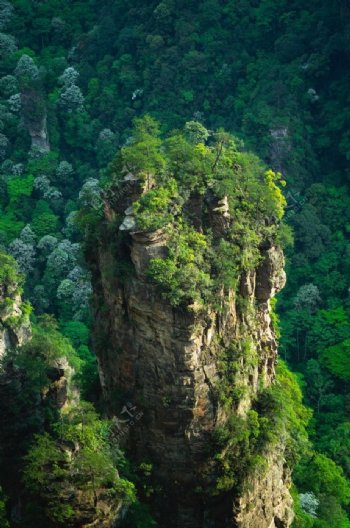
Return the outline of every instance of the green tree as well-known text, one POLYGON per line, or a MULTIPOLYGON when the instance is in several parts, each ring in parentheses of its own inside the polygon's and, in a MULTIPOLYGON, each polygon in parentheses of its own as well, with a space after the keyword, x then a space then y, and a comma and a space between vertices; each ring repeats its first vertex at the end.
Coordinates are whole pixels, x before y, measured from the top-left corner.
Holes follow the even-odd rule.
POLYGON ((165 165, 165 161, 160 149, 161 142, 158 124, 153 118, 148 116, 134 120, 133 136, 130 139, 130 145, 123 147, 121 153, 123 166, 124 170, 132 173, 146 180, 147 184, 150 185, 151 179, 157 175, 161 174, 165 165))
POLYGON ((298 484, 307 490, 311 490, 317 495, 321 495, 334 497, 341 505, 347 505, 350 501, 350 485, 345 477, 341 467, 337 465, 334 461, 322 454, 318 453, 314 453, 311 458, 306 459, 296 469, 295 477, 298 484))

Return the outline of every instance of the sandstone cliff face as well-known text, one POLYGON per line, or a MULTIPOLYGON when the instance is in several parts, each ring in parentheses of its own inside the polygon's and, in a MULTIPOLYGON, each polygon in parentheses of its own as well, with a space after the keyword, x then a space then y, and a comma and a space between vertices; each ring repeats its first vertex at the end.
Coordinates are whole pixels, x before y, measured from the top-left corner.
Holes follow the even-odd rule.
POLYGON ((294 518, 291 498, 289 493, 290 479, 290 475, 288 469, 284 466, 283 459, 283 452, 277 452, 267 455, 268 471, 264 474, 254 474, 249 477, 250 483, 250 489, 244 493, 238 500, 236 522, 239 527, 250 528, 255 528, 259 526, 271 528, 284 528, 290 526, 294 518))
MULTIPOLYGON (((228 421, 228 414, 219 401, 218 391, 223 381, 219 365, 222 352, 232 344, 239 346, 243 340, 250 339, 258 361, 250 362, 243 355, 239 359, 239 369, 235 380, 240 395, 230 411, 239 416, 246 416, 259 389, 268 386, 274 380, 277 346, 270 316, 270 299, 284 286, 283 255, 280 249, 267 243, 261 250, 261 264, 254 270, 241 273, 238 290, 222 300, 221 308, 172 307, 149 280, 146 273, 150 259, 167 255, 167 239, 163 231, 148 233, 136 231, 130 213, 130 205, 142 191, 140 182, 124 180, 116 193, 111 192, 106 202, 104 238, 89 256, 93 270, 95 318, 96 323, 95 346, 98 356, 101 380, 106 400, 122 429, 121 439, 134 461, 152 463, 154 479, 159 490, 151 501, 161 526, 188 528, 210 527, 269 528, 288 528, 292 521, 289 472, 284 462, 282 445, 278 451, 267 453, 267 470, 244 475, 238 487, 215 493, 205 492, 215 486, 216 466, 209 449, 214 429, 228 421), (128 263, 130 275, 119 278, 118 263, 122 260, 128 263), (126 415, 127 406, 135 410, 126 415), (125 222, 125 209, 130 220, 125 222)), ((207 206, 213 232, 218 236, 227 226, 230 216, 225 199, 219 203, 207 196, 207 206)))

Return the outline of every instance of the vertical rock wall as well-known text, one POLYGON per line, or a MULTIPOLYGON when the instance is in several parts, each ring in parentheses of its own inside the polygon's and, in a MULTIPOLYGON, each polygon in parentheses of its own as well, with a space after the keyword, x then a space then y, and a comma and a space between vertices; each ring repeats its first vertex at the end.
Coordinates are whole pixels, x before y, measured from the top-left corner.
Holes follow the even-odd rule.
MULTIPOLYGON (((211 495, 203 492, 215 483, 215 463, 209 450, 213 432, 217 426, 226 424, 228 417, 218 400, 218 385, 222 382, 219 366, 221 354, 229 346, 250 338, 258 358, 255 364, 249 365, 243 355, 237 382, 242 389, 242 395, 232 412, 242 416, 246 415, 259 388, 268 386, 274 380, 277 346, 270 316, 270 299, 284 284, 283 255, 280 249, 268 244, 263 248, 261 264, 254 271, 242 272, 237 293, 231 292, 228 299, 222 299, 222 309, 189 307, 173 308, 161 295, 156 286, 147 279, 146 271, 150 258, 166 256, 166 235, 161 231, 150 233, 133 231, 134 222, 130 218, 130 206, 140 188, 139 182, 125 182, 121 189, 107 198, 104 232, 100 245, 88 254, 93 272, 95 318, 95 343, 105 398, 116 417, 122 424, 127 402, 142 413, 141 419, 129 422, 122 438, 130 457, 137 462, 151 462, 158 491, 152 500, 160 525, 179 528, 220 527, 261 528, 289 528, 292 519, 288 469, 284 465, 283 449, 268 454, 267 471, 247 475, 241 483, 240 491, 234 490, 211 495), (120 260, 126 263, 130 274, 126 277, 117 272, 120 260), (128 222, 118 220, 127 208, 128 222), (242 298, 249 310, 241 310, 242 298)), ((211 219, 213 232, 219 233, 230 219, 226 203, 211 203, 211 219)))

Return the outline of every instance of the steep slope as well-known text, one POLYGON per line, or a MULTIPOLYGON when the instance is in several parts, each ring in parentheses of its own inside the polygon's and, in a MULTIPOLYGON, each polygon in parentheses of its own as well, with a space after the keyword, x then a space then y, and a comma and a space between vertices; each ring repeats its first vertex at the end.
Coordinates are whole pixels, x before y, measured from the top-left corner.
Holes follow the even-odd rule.
POLYGON ((262 178, 250 155, 238 152, 228 137, 216 137, 210 146, 192 132, 204 131, 199 124, 189 123, 183 136, 174 135, 161 146, 148 120, 137 123, 131 145, 123 149, 117 162, 111 168, 115 178, 106 195, 104 219, 98 231, 98 247, 91 241, 87 252, 93 271, 95 314, 95 342, 105 398, 120 427, 120 435, 131 457, 138 463, 151 463, 157 493, 150 499, 161 526, 188 527, 226 526, 270 528, 289 527, 293 518, 289 490, 290 474, 284 458, 285 441, 273 442, 265 438, 264 428, 269 420, 259 402, 275 378, 277 346, 270 313, 270 299, 284 286, 283 255, 276 242, 277 222, 276 212, 284 202, 270 172, 262 178), (168 188, 170 199, 164 201, 164 193, 168 188), (155 174, 155 165, 163 175, 155 174), (145 160, 140 152, 148 152, 145 160), (215 178, 223 184, 215 185, 215 178))

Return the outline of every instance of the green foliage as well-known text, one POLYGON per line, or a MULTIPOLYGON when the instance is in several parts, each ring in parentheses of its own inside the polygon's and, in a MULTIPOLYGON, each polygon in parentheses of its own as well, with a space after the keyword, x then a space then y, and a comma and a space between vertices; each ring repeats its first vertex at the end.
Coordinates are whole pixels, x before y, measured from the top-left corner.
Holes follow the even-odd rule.
MULTIPOLYGON (((350 477, 349 448, 345 438, 348 420, 347 341, 350 337, 348 289, 350 204, 348 159, 350 153, 348 79, 346 65, 349 59, 348 34, 349 8, 347 2, 309 1, 280 2, 269 0, 256 3, 229 1, 139 3, 111 2, 106 10, 104 3, 63 1, 33 2, 18 0, 3 29, 8 42, 15 40, 20 49, 3 57, 1 68, 1 118, 3 175, 1 199, 0 242, 6 245, 16 238, 26 224, 34 222, 37 235, 52 234, 60 240, 66 236, 67 201, 75 202, 84 179, 97 176, 102 160, 109 159, 99 147, 99 133, 109 127, 124 147, 118 178, 131 168, 151 186, 158 177, 164 184, 168 173, 175 174, 179 191, 204 193, 213 185, 218 197, 228 196, 236 232, 210 251, 213 263, 210 278, 227 289, 236 287, 236 269, 254 267, 259 260, 260 227, 265 221, 265 205, 269 204, 277 218, 281 212, 275 176, 267 176, 263 186, 265 167, 235 140, 228 148, 228 138, 221 132, 210 138, 207 132, 223 127, 243 137, 248 147, 288 180, 288 207, 286 220, 295 231, 295 246, 292 250, 290 231, 281 224, 277 230, 277 242, 288 247, 288 282, 279 304, 281 323, 281 352, 302 375, 306 399, 315 411, 310 431, 317 448, 341 463, 350 477), (64 116, 59 109, 60 77, 70 62, 78 69, 80 88, 85 95, 85 111, 64 116), (26 119, 42 117, 44 102, 48 113, 47 123, 52 151, 44 155, 31 151, 26 119), (59 189, 64 198, 50 202, 50 211, 35 212, 40 192, 31 192, 29 176, 46 175, 59 189), (313 312, 293 305, 299 289, 310 282, 320 290, 321 303, 313 312), (159 118, 165 131, 188 124, 184 133, 174 133, 163 145, 152 117, 136 123, 137 133, 130 132, 131 120, 147 112, 159 118), (22 89, 30 90, 29 99, 34 113, 12 111, 9 97, 22 89), (55 181, 57 164, 62 158, 73 164, 76 173, 67 185, 55 181), (33 58, 31 71, 39 71, 39 79, 13 76, 18 61, 24 55, 33 58), (215 185, 211 169, 222 144, 229 153, 227 167, 216 167, 215 185), (11 168, 23 163, 21 177, 11 168)), ((45 262, 41 253, 24 291, 44 312, 48 307, 60 319, 69 319, 67 307, 56 302, 57 283, 45 270, 45 262)), ((189 278, 178 279, 174 264, 168 261, 157 277, 161 289, 181 303, 171 291, 188 284, 189 278)), ((337 506, 323 498, 322 527, 348 526, 337 506)), ((82 230, 92 231, 100 220, 100 212, 88 209, 79 216, 82 230)), ((119 265, 118 275, 129 281, 130 260, 119 265)), ((167 213, 154 210, 155 226, 167 222, 167 213)), ((201 289, 208 290, 196 269, 192 270, 201 289)), ((266 225, 265 234, 276 229, 266 225)))
POLYGON ((88 400, 93 399, 94 401, 100 393, 100 381, 98 372, 96 355, 85 345, 80 345, 77 349, 77 354, 82 363, 75 379, 77 380, 83 398, 88 400))
POLYGON ((66 321, 68 322, 63 322, 60 326, 61 331, 63 335, 69 339, 72 343, 75 349, 79 349, 79 346, 88 344, 89 334, 89 329, 83 322, 79 321, 66 321))
MULTIPOLYGON (((138 230, 150 231, 168 227, 165 231, 168 240, 166 257, 151 259, 148 276, 159 285, 164 296, 175 306, 186 303, 200 305, 208 298, 210 291, 220 291, 223 285, 227 291, 236 287, 239 269, 251 270, 260 262, 260 246, 266 238, 273 240, 277 236, 278 226, 286 203, 278 183, 284 184, 280 175, 267 170, 255 156, 238 150, 238 141, 222 130, 210 132, 200 123, 193 121, 186 124, 183 132, 175 131, 164 140, 160 138, 155 120, 151 120, 151 131, 157 138, 157 147, 162 153, 163 165, 161 170, 152 172, 152 181, 148 181, 148 186, 152 185, 133 206, 138 230), (203 196, 208 192, 213 193, 211 200, 219 202, 217 207, 211 206, 214 214, 223 215, 227 222, 226 234, 215 239, 206 225, 205 215, 209 200, 203 196)), ((142 165, 145 145, 150 138, 144 137, 150 126, 150 118, 146 116, 135 123, 133 142, 123 149, 111 166, 112 188, 125 172, 125 148, 130 155, 135 155, 134 165, 139 156, 142 165), (143 147, 141 154, 136 140, 141 137, 143 147)))
POLYGON ((268 190, 269 199, 271 200, 271 207, 274 212, 275 216, 279 219, 283 218, 284 213, 284 209, 287 204, 286 200, 280 188, 277 184, 278 181, 282 186, 286 186, 286 182, 282 179, 282 175, 279 173, 274 173, 271 169, 265 173, 265 180, 268 190))
POLYGON ((57 166, 58 156, 57 152, 52 151, 30 160, 29 159, 28 165, 28 169, 29 173, 34 175, 34 177, 41 176, 43 173, 47 176, 52 176, 55 171, 57 166))
POLYGON ((136 175, 150 183, 151 178, 162 173, 165 163, 164 158, 160 150, 161 141, 159 136, 160 134, 158 124, 151 116, 146 116, 141 119, 135 119, 134 124, 133 134, 129 145, 122 148, 121 155, 122 155, 123 169, 136 175))
POLYGON ((44 485, 47 486, 49 481, 53 482, 67 475, 63 465, 68 461, 66 453, 62 450, 59 447, 54 440, 49 434, 46 433, 35 438, 35 444, 26 457, 26 461, 27 467, 24 474, 24 481, 26 485, 31 491, 37 493, 41 491, 44 485))
POLYGON ((350 488, 349 483, 346 479, 341 468, 326 456, 319 453, 311 453, 311 455, 303 458, 297 466, 295 471, 294 478, 300 490, 306 490, 309 494, 311 491, 318 500, 319 504, 316 515, 312 517, 308 516, 301 508, 299 497, 296 494, 296 518, 293 524, 293 528, 306 528, 310 527, 317 528, 327 528, 331 526, 335 528, 348 528, 350 524, 345 508, 350 501, 350 488))
MULTIPOLYGON (((79 373, 78 381, 90 359, 91 353, 86 346, 81 344, 77 355, 68 338, 59 333, 56 321, 51 316, 42 316, 34 327, 32 339, 15 351, 8 351, 3 359, 0 380, 2 426, 0 434, 0 460, 1 472, 9 473, 14 464, 16 468, 16 479, 23 468, 23 456, 25 463, 23 478, 26 490, 23 507, 23 517, 30 524, 44 526, 48 519, 62 526, 77 514, 75 501, 81 500, 79 493, 83 492, 94 509, 98 495, 103 488, 115 501, 133 502, 135 495, 133 484, 119 477, 115 464, 119 459, 118 452, 109 440, 109 424, 98 417, 91 404, 82 402, 65 406, 60 415, 55 385, 56 381, 62 377, 62 368, 70 384, 71 390, 70 368, 66 361, 79 373), (69 456, 69 448, 73 450, 74 456, 69 456), (81 351, 84 346, 88 352, 81 351)), ((78 344, 87 341, 88 335, 87 328, 81 323, 73 323, 65 328, 67 333, 78 344)), ((82 381, 83 395, 90 381, 87 374, 82 381)), ((12 263, 11 259, 5 259, 5 264, 12 263)))
POLYGON ((262 472, 264 469, 264 461, 261 442, 259 438, 261 425, 257 412, 251 409, 245 418, 233 413, 229 419, 227 425, 223 427, 219 426, 215 429, 212 440, 213 444, 213 449, 215 453, 214 458, 217 464, 217 470, 219 475, 216 480, 215 487, 210 493, 216 495, 223 491, 227 491, 233 488, 238 491, 242 483, 242 478, 246 477, 258 467, 262 472))
POLYGON ((16 202, 20 197, 25 196, 31 196, 33 189, 34 177, 31 175, 24 177, 14 177, 10 178, 7 182, 7 188, 10 202, 16 202))
POLYGON ((223 285, 227 291, 230 289, 235 290, 236 288, 239 276, 239 251, 238 247, 223 239, 221 239, 218 245, 215 246, 213 253, 213 263, 216 273, 216 278, 215 280, 218 285, 223 285))
MULTIPOLYGON (((35 333, 32 341, 17 350, 9 350, 2 360, 0 377, 1 381, 0 386, 1 397, 0 402, 2 421, 1 420, 0 441, 1 447, 0 458, 1 473, 10 475, 14 467, 20 467, 20 460, 27 450, 34 434, 42 431, 43 425, 55 419, 57 415, 57 410, 53 396, 48 390, 51 382, 49 377, 58 373, 53 369, 53 365, 46 361, 46 352, 45 343, 51 339, 41 342, 41 337, 44 331, 40 331, 35 333)), ((55 352, 57 356, 62 354, 55 352)))
POLYGON ((277 307, 278 301, 279 300, 275 297, 270 300, 270 314, 272 326, 275 334, 278 340, 281 336, 280 329, 280 321, 278 313, 276 309, 277 307))
POLYGON ((325 349, 322 353, 321 358, 322 361, 331 372, 335 376, 343 380, 350 380, 350 339, 347 339, 339 344, 325 349))
POLYGON ((294 234, 293 230, 290 225, 286 224, 285 222, 281 222, 279 226, 279 227, 277 235, 277 241, 278 245, 284 249, 295 246, 294 245, 294 234))
POLYGON ((19 312, 14 306, 17 301, 17 297, 22 291, 21 286, 24 281, 24 277, 19 273, 17 263, 12 257, 1 251, 0 252, 0 284, 2 288, 2 293, 0 303, 0 315, 3 321, 3 324, 6 328, 14 330, 18 325, 28 319, 31 310, 30 305, 24 304, 23 311, 19 312))
POLYGON ((285 454, 289 464, 293 464, 307 451, 309 446, 306 428, 311 416, 310 411, 302 404, 302 392, 295 376, 282 361, 279 365, 276 380, 272 386, 264 390, 258 395, 254 405, 254 409, 250 410, 245 417, 236 414, 235 407, 244 394, 235 392, 239 386, 240 376, 249 374, 249 367, 255 364, 257 358, 250 342, 246 342, 239 351, 233 347, 225 349, 219 364, 220 370, 220 380, 218 384, 218 393, 219 399, 229 417, 227 424, 216 428, 213 437, 213 449, 219 475, 217 479, 215 489, 210 492, 216 494, 224 490, 237 489, 242 485, 242 481, 255 471, 264 472, 266 468, 265 458, 271 447, 279 443, 282 437, 286 447, 285 454), (248 368, 248 373, 244 373, 243 368, 248 368))
POLYGON ((4 252, 0 250, 0 284, 8 289, 9 293, 15 290, 21 285, 23 281, 23 277, 19 274, 16 262, 13 258, 4 252))
POLYGON ((276 381, 260 395, 258 402, 259 413, 268 418, 268 425, 265 429, 264 434, 267 440, 277 444, 282 436, 285 440, 286 449, 285 454, 290 464, 295 464, 302 453, 308 451, 308 436, 306 428, 312 415, 311 410, 304 406, 302 392, 297 377, 288 368, 284 362, 280 360, 277 369, 276 381))
POLYGON ((201 305, 209 292, 210 282, 210 276, 208 272, 208 265, 205 258, 207 247, 207 241, 205 236, 188 226, 184 225, 174 231, 171 235, 172 242, 169 246, 169 253, 167 257, 163 259, 159 258, 152 259, 148 270, 148 274, 151 279, 160 285, 165 297, 170 300, 171 304, 175 306, 185 302, 196 303, 201 305))
MULTIPOLYGON (((186 128, 185 133, 173 132, 165 142, 165 149, 168 159, 168 169, 178 182, 182 189, 195 190, 203 194, 207 186, 213 177, 213 170, 217 154, 214 149, 203 143, 195 140, 191 140, 192 136, 188 136, 186 128)), ((202 135, 201 140, 206 134, 202 135)))
POLYGON ((32 218, 31 226, 33 230, 38 237, 42 237, 46 235, 51 235, 56 233, 58 226, 58 216, 54 214, 51 208, 47 202, 41 200, 37 202, 32 218))
POLYGON ((39 496, 46 504, 45 508, 48 518, 61 525, 74 516, 75 512, 72 506, 72 497, 85 493, 86 500, 90 500, 92 508, 97 509, 101 489, 115 497, 116 504, 122 499, 126 505, 135 501, 135 489, 131 482, 119 478, 108 438, 108 423, 99 419, 91 404, 81 402, 78 406, 71 407, 68 413, 62 413, 61 419, 55 427, 55 435, 50 435, 46 433, 36 436, 35 441, 25 458, 25 466, 23 476, 23 482, 28 492, 34 496, 39 496))
POLYGON ((28 357, 33 356, 40 359, 48 364, 52 363, 56 360, 66 358, 73 367, 78 371, 81 365, 81 363, 76 353, 69 340, 58 331, 58 326, 54 319, 47 316, 40 317, 40 324, 34 326, 32 339, 22 347, 23 351, 23 356, 27 355, 28 357))
POLYGON ((229 346, 223 348, 218 357, 218 369, 220 376, 220 380, 217 386, 217 391, 219 400, 224 409, 230 414, 231 410, 235 408, 241 399, 247 394, 248 388, 246 385, 242 385, 242 380, 250 374, 252 368, 256 367, 258 360, 257 350, 252 339, 243 339, 238 343, 233 343, 229 346))
POLYGON ((350 503, 350 484, 346 479, 342 470, 333 460, 322 454, 315 453, 311 456, 301 461, 295 472, 295 479, 299 486, 312 491, 318 495, 331 496, 336 498, 342 506, 350 503))
POLYGON ((135 214, 138 228, 147 231, 153 231, 166 226, 168 224, 173 220, 176 209, 176 199, 179 198, 176 181, 173 179, 168 179, 165 187, 159 187, 150 191, 141 197, 138 201, 133 204, 133 211, 135 214))
POLYGON ((313 528, 315 525, 315 518, 312 517, 305 512, 303 510, 301 506, 300 499, 297 489, 292 485, 291 493, 293 500, 293 507, 295 515, 294 521, 291 528, 313 528))
POLYGON ((2 215, 0 219, 0 239, 2 243, 8 243, 14 239, 14 238, 18 237, 20 233, 25 226, 25 224, 23 221, 19 221, 16 216, 14 211, 9 211, 2 215))
POLYGON ((315 522, 315 527, 320 528, 327 528, 330 526, 336 528, 350 528, 350 523, 347 512, 340 506, 337 500, 333 497, 327 495, 322 497, 323 499, 320 505, 319 511, 320 519, 315 522))
MULTIPOLYGON (((296 250, 291 256, 291 262, 289 266, 289 282, 279 305, 281 309, 281 336, 283 348, 294 366, 302 373, 306 400, 315 410, 310 429, 311 437, 317 450, 324 456, 329 457, 343 468, 346 479, 350 476, 348 433, 347 398, 348 390, 346 386, 348 378, 348 343, 350 332, 348 307, 347 274, 348 259, 347 246, 347 221, 348 215, 345 204, 350 202, 344 188, 322 183, 312 184, 306 192, 307 200, 291 218, 294 225, 296 250), (318 289, 319 301, 314 305, 300 303, 299 289, 310 283, 318 289)), ((321 490, 319 517, 314 526, 348 526, 349 521, 339 498, 321 490)), ((310 477, 309 483, 303 482, 304 490, 311 489, 314 484, 310 477)), ((326 481, 326 477, 320 476, 316 478, 326 481)), ((296 472, 296 481, 299 487, 298 475, 296 472)))

